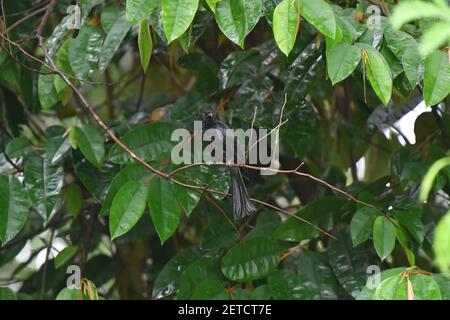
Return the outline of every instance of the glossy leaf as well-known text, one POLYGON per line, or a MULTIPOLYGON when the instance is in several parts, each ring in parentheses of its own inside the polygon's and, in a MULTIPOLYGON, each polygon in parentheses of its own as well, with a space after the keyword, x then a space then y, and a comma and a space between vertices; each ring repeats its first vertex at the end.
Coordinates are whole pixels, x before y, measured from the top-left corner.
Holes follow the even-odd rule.
POLYGON ((303 17, 319 31, 328 37, 334 39, 336 34, 336 23, 334 15, 332 10, 330 6, 326 1, 322 0, 300 0, 300 12, 303 17))
POLYGON ((358 296, 362 288, 365 284, 368 276, 367 272, 367 268, 371 265, 379 263, 375 258, 372 252, 371 244, 362 244, 356 247, 353 247, 351 239, 346 231, 342 231, 333 235, 339 239, 338 241, 331 241, 328 253, 329 262, 339 282, 346 291, 354 297, 358 296))
POLYGON ((59 268, 71 260, 74 256, 78 250, 78 247, 74 246, 68 246, 61 251, 59 252, 54 261, 55 261, 55 268, 59 268))
POLYGON ((407 278, 403 278, 400 274, 386 279, 382 282, 373 295, 373 300, 407 300, 413 298, 416 300, 441 300, 440 288, 432 277, 424 275, 411 275, 407 278), (411 298, 411 294, 408 294, 408 280, 410 281, 413 295, 411 298))
POLYGON ((230 280, 241 282, 250 281, 260 279, 266 276, 279 264, 279 256, 280 250, 274 241, 264 238, 254 238, 249 240, 244 240, 229 250, 223 259, 222 264, 222 272, 230 280))
POLYGON ((67 155, 71 148, 71 146, 68 139, 64 137, 56 136, 55 137, 51 137, 47 142, 46 149, 46 155, 48 160, 51 164, 55 164, 59 162, 61 160, 67 155))
POLYGON ((169 43, 178 38, 188 29, 193 20, 199 4, 199 0, 162 0, 162 16, 163 24, 166 36, 169 43))
POLYGON ((74 218, 76 218, 81 210, 83 202, 83 197, 81 188, 76 184, 70 184, 65 191, 64 197, 66 206, 74 218))
POLYGON ((111 182, 108 188, 106 196, 103 202, 102 208, 99 215, 105 216, 110 215, 110 211, 113 200, 119 190, 123 185, 129 181, 136 181, 143 182, 148 180, 152 175, 150 171, 141 165, 133 164, 126 167, 119 172, 114 178, 111 182))
POLYGON ((83 25, 77 38, 71 41, 68 54, 71 67, 76 77, 82 79, 87 79, 97 67, 100 53, 101 53, 103 36, 101 28, 87 25, 83 25))
POLYGON ((427 57, 425 61, 424 88, 424 99, 427 106, 433 106, 437 104, 450 94, 450 63, 447 55, 443 52, 437 51, 427 57))
POLYGON ((392 222, 383 216, 380 216, 375 219, 373 226, 373 233, 374 245, 377 253, 381 260, 383 260, 389 256, 395 247, 396 231, 395 227, 392 222))
POLYGON ((273 28, 274 36, 278 46, 283 53, 288 56, 295 44, 300 22, 300 1, 284 0, 278 4, 273 13, 273 28))
MULTIPOLYGON (((164 123, 156 123, 136 128, 125 135, 121 138, 122 142, 137 155, 148 162, 152 162, 169 158, 172 147, 170 140, 173 128, 172 125, 164 123)), ((135 162, 129 155, 118 146, 114 144, 109 153, 109 157, 112 162, 122 164, 131 164, 135 162)))
POLYGON ((130 29, 131 25, 127 19, 124 12, 119 15, 117 19, 114 23, 106 36, 106 37, 101 48, 101 51, 99 55, 99 67, 100 71, 104 71, 125 37, 130 29))
POLYGON ((40 71, 44 74, 39 74, 38 87, 39 100, 43 110, 48 110, 52 108, 56 104, 59 102, 59 96, 57 91, 54 85, 54 75, 50 74, 50 70, 44 67, 42 67, 40 71))
POLYGON ((222 32, 232 41, 237 44, 242 48, 244 47, 244 41, 245 37, 255 26, 260 18, 262 10, 262 0, 222 0, 217 3, 215 15, 217 23, 222 32))
POLYGON ((176 291, 179 281, 180 277, 187 266, 199 257, 200 253, 198 249, 194 247, 189 248, 179 252, 165 265, 158 275, 154 283, 153 288, 153 293, 152 295, 154 299, 159 299, 163 298, 172 294, 176 291))
POLYGON ((356 300, 372 300, 375 292, 382 282, 388 278, 395 276, 397 276, 407 268, 404 267, 398 267, 400 268, 387 269, 378 274, 371 274, 367 281, 366 285, 364 287, 361 292, 356 298, 356 300))
POLYGON ((33 206, 46 222, 55 213, 59 203, 60 198, 59 195, 63 185, 64 172, 62 166, 55 164, 50 164, 46 156, 35 155, 27 161, 25 168, 25 184, 29 191, 31 202, 33 206))
POLYGON ((160 0, 126 0, 126 15, 128 20, 134 25, 140 23, 144 20, 148 18, 159 6, 160 0))
POLYGON ((217 258, 211 257, 204 257, 197 259, 190 264, 183 273, 180 280, 179 285, 179 290, 177 295, 177 299, 182 300, 186 300, 191 299, 195 291, 197 293, 197 298, 201 294, 201 290, 198 289, 202 287, 201 283, 203 280, 208 279, 219 280, 221 275, 220 270, 220 262, 217 258))
POLYGON ((16 236, 22 229, 28 218, 29 212, 29 197, 27 192, 20 181, 16 177, 12 176, 7 177, 7 176, 0 175, 0 242, 4 245, 16 236))
POLYGON ((377 215, 374 209, 367 207, 359 207, 356 212, 352 219, 351 224, 351 233, 353 245, 356 246, 362 243, 368 239, 372 233, 373 227, 374 222, 377 216, 377 215))
POLYGON ((391 98, 392 92, 392 77, 390 69, 388 64, 382 55, 376 50, 372 47, 367 45, 359 44, 359 45, 363 50, 363 62, 365 66, 367 72, 367 76, 370 82, 372 87, 376 94, 383 103, 386 106, 391 98))
POLYGON ((419 53, 416 47, 409 47, 404 53, 401 60, 404 71, 406 76, 410 82, 411 86, 415 87, 422 79, 424 72, 424 65, 419 53))
POLYGON ((213 300, 228 300, 228 292, 224 286, 221 282, 214 278, 206 278, 201 281, 195 290, 191 298, 193 300, 206 300, 204 299, 213 300))
POLYGON ((86 124, 80 127, 73 127, 73 136, 76 143, 85 157, 94 165, 99 168, 102 166, 105 155, 105 150, 103 140, 102 132, 96 126, 86 124))
POLYGON ((152 37, 151 36, 149 26, 147 20, 144 20, 140 25, 138 38, 139 54, 140 52, 141 65, 145 74, 146 70, 147 71, 152 53, 153 47, 152 37))
POLYGON ((101 15, 101 23, 103 30, 107 33, 109 32, 120 15, 121 13, 121 8, 117 6, 111 6, 103 8, 101 15))
POLYGON ((136 181, 127 181, 119 190, 115 196, 111 205, 110 222, 110 229, 111 239, 114 239, 128 232, 140 219, 145 209, 147 196, 148 188, 144 183, 136 181))
POLYGON ((333 85, 345 79, 352 74, 355 69, 361 61, 361 50, 357 47, 343 42, 335 45, 327 52, 327 60, 328 74, 333 84, 333 85))
POLYGON ((171 182, 170 182, 165 179, 158 176, 155 176, 150 179, 148 187, 148 204, 153 222, 162 244, 173 235, 173 234, 177 229, 180 222, 181 209, 178 203, 175 199, 175 195, 174 188, 171 182))
POLYGON ((339 283, 328 261, 326 254, 312 253, 302 253, 299 258, 299 281, 301 288, 302 299, 313 300, 333 300, 338 298, 339 290, 339 283))
MULTIPOLYGON (((329 230, 333 226, 334 216, 339 212, 340 208, 343 204, 343 200, 339 198, 329 196, 331 197, 324 197, 308 204, 295 215, 325 230, 329 230)), ((274 234, 275 238, 279 240, 299 242, 303 240, 316 237, 321 234, 316 228, 294 217, 288 217, 276 230, 274 234)))
POLYGON ((61 290, 56 297, 55 300, 63 300, 67 301, 72 300, 82 300, 82 294, 80 289, 75 289, 77 288, 71 289, 69 288, 65 288, 61 290))

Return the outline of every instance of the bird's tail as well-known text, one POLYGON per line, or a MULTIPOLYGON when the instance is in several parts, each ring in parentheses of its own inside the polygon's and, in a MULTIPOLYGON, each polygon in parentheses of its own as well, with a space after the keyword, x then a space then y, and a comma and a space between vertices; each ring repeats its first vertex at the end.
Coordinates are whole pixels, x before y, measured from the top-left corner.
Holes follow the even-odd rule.
POLYGON ((230 167, 231 177, 231 190, 232 196, 233 216, 236 221, 242 219, 256 211, 255 207, 251 201, 246 187, 239 167, 230 167))

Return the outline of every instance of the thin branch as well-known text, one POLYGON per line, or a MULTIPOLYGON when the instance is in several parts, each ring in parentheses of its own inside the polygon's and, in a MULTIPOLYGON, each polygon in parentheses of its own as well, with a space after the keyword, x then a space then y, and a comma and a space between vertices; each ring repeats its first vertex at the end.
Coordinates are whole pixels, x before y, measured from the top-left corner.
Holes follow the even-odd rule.
POLYGON ((48 8, 45 7, 43 7, 36 10, 16 21, 12 24, 6 29, 2 32, 2 35, 4 35, 10 32, 14 29, 16 28, 30 19, 43 12, 48 8))
POLYGON ((43 267, 42 279, 41 280, 41 285, 40 300, 43 300, 45 297, 46 286, 47 270, 48 262, 53 245, 53 241, 55 233, 55 229, 52 229, 51 234, 47 248, 45 260, 43 267))

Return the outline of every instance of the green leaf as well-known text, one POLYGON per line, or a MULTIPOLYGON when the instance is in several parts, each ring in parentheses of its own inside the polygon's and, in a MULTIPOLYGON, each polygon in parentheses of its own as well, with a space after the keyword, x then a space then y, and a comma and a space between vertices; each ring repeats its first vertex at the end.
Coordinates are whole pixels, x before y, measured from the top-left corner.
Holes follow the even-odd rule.
MULTIPOLYGON (((334 225, 334 217, 339 211, 344 202, 343 200, 337 197, 327 196, 309 203, 295 215, 325 230, 331 229, 334 225)), ((321 233, 316 228, 294 217, 289 217, 275 230, 274 237, 279 240, 298 242, 306 239, 310 239, 319 236, 321 233)))
POLYGON ((300 282, 299 278, 297 274, 290 270, 275 270, 268 275, 267 280, 268 285, 271 295, 274 300, 284 300, 303 299, 303 289, 300 282))
POLYGON ((450 282, 448 276, 449 275, 439 274, 432 274, 431 277, 435 280, 439 287, 441 295, 443 300, 450 300, 450 282))
POLYGON ((152 37, 151 36, 149 27, 148 22, 147 20, 144 20, 141 24, 139 29, 138 42, 140 57, 141 61, 141 65, 145 74, 146 70, 147 71, 152 53, 153 47, 152 37))
POLYGON ((162 269, 154 282, 153 289, 152 297, 155 299, 160 299, 173 294, 176 290, 180 277, 183 273, 187 266, 188 266, 196 259, 201 255, 199 251, 196 247, 192 247, 178 252, 162 269))
POLYGON ((375 249, 377 253, 381 260, 383 260, 390 255, 394 248, 395 247, 396 231, 395 227, 390 220, 383 216, 378 216, 375 220, 373 227, 373 236, 375 249))
POLYGON ((102 216, 110 215, 110 211, 113 200, 119 190, 123 185, 129 181, 137 181, 142 183, 150 178, 152 174, 148 169, 143 167, 142 165, 133 164, 129 165, 119 172, 113 179, 110 184, 105 198, 103 202, 102 208, 99 214, 102 216))
POLYGON ((62 166, 57 164, 50 164, 46 156, 35 155, 27 161, 25 168, 25 183, 30 195, 32 205, 46 222, 56 211, 60 199, 59 195, 63 185, 64 172, 62 166))
POLYGON ((339 282, 346 291, 354 297, 358 296, 362 288, 366 283, 368 275, 367 272, 367 268, 371 265, 379 263, 372 251, 372 245, 368 243, 364 243, 353 248, 351 237, 345 229, 344 230, 333 234, 338 240, 330 241, 328 253, 329 262, 339 282))
POLYGON ((126 0, 126 15, 128 20, 134 25, 139 23, 148 18, 159 6, 160 0, 126 0))
POLYGON ((101 27, 95 27, 84 24, 81 28, 76 39, 72 39, 69 48, 68 54, 71 67, 76 77, 80 79, 88 79, 92 72, 96 69, 100 54, 102 50, 102 45, 103 33, 101 27))
POLYGON ((117 19, 109 31, 103 43, 99 57, 99 70, 104 71, 125 37, 130 29, 132 24, 127 20, 124 11, 117 19))
POLYGON ((68 139, 64 137, 59 136, 56 136, 49 138, 46 145, 46 154, 47 158, 50 163, 51 164, 55 164, 62 160, 70 150, 71 146, 68 139))
POLYGON ((45 67, 41 67, 40 71, 45 74, 40 74, 38 80, 38 91, 39 99, 42 109, 46 111, 50 110, 54 105, 58 103, 60 98, 56 89, 54 85, 54 76, 51 74, 47 74, 51 71, 45 67))
POLYGON ((178 38, 188 29, 193 20, 199 4, 199 0, 162 0, 162 16, 163 24, 166 36, 169 43, 178 38))
POLYGON ((326 1, 322 0, 300 0, 300 12, 303 17, 319 31, 331 39, 335 39, 336 31, 336 23, 334 15, 332 10, 330 6, 326 1))
POLYGON ((421 220, 419 215, 412 211, 402 210, 392 210, 392 214, 401 225, 406 228, 416 241, 420 244, 422 243, 425 235, 424 226, 421 220))
POLYGON ((4 245, 16 236, 22 229, 28 218, 29 212, 29 199, 28 194, 18 179, 13 176, 6 176, 0 175, 0 242, 4 245))
POLYGON ((216 9, 217 3, 221 1, 222 0, 205 0, 205 1, 210 8, 213 13, 215 13, 216 9))
POLYGON ((59 252, 54 261, 55 261, 55 268, 57 269, 59 268, 71 260, 78 250, 78 247, 76 246, 69 246, 65 248, 60 252, 59 252))
POLYGON ((114 198, 111 206, 110 221, 109 220, 111 238, 112 240, 128 232, 140 219, 145 209, 147 196, 148 188, 144 183, 136 181, 127 181, 119 190, 114 198))
POLYGON ((95 126, 87 124, 80 127, 73 127, 73 137, 84 156, 94 165, 99 168, 103 165, 105 154, 105 150, 104 146, 102 132, 95 126))
POLYGON ((85 187, 94 197, 97 201, 102 202, 106 196, 107 189, 114 177, 118 171, 118 167, 110 164, 106 164, 100 169, 94 166, 88 161, 87 161, 78 154, 77 156, 81 159, 75 163, 75 172, 77 176, 85 187), (95 179, 91 178, 95 176, 95 179))
POLYGON ((373 224, 377 216, 376 211, 372 208, 360 206, 357 210, 351 221, 351 235, 354 247, 364 242, 369 238, 372 233, 373 224))
MULTIPOLYGON (((157 122, 153 124, 143 126, 132 130, 126 134, 121 138, 122 142, 126 145, 138 156, 149 162, 161 161, 168 158, 172 149, 172 144, 170 140, 173 129, 171 124, 157 122)), ((131 164, 135 161, 124 151, 117 145, 114 145, 109 152, 109 157, 112 162, 120 164, 131 164)))
POLYGON ((433 248, 435 253, 436 259, 436 263, 443 272, 448 272, 450 269, 450 212, 448 212, 439 222, 435 230, 434 238, 433 243, 433 248))
POLYGON ((288 56, 295 44, 300 22, 300 1, 298 0, 294 1, 290 0, 284 0, 278 4, 273 13, 273 30, 274 36, 278 46, 283 53, 288 56))
POLYGON ((266 238, 252 238, 254 239, 245 240, 230 249, 223 259, 222 264, 222 272, 227 278, 234 281, 243 282, 260 279, 265 277, 278 266, 279 260, 280 249, 275 242, 266 238))
POLYGON ((363 62, 367 71, 367 75, 370 82, 376 94, 380 99, 386 107, 391 98, 392 92, 392 75, 388 64, 382 55, 376 50, 371 46, 362 44, 358 44, 363 50, 363 62))
POLYGON ((72 289, 68 288, 63 288, 58 294, 56 297, 56 300, 82 300, 82 294, 80 289, 75 289, 77 288, 72 289))
POLYGON ((295 299, 308 300, 333 300, 338 298, 339 288, 339 284, 328 262, 326 254, 314 252, 304 252, 299 255, 298 260, 298 275, 290 270, 277 270, 271 273, 267 278, 267 283, 272 297, 276 300, 291 300, 295 299))
POLYGON ((255 26, 260 18, 262 11, 262 0, 222 0, 217 4, 215 15, 217 23, 222 32, 232 41, 237 44, 242 48, 244 47, 244 41, 245 37, 255 26))
POLYGON ((202 257, 197 259, 190 264, 183 273, 180 279, 179 286, 179 290, 177 296, 177 300, 187 300, 192 298, 194 291, 198 291, 197 287, 201 286, 201 282, 207 278, 212 279, 221 279, 220 265, 220 261, 216 258, 210 257, 202 257))
POLYGON ((436 51, 426 58, 425 63, 424 86, 424 99, 427 106, 433 106, 439 103, 450 94, 450 63, 448 57, 444 52, 436 51))
POLYGON ((206 278, 201 281, 195 290, 190 300, 229 300, 228 292, 222 283, 218 280, 214 278, 206 278))
POLYGON ((417 42, 411 35, 407 33, 402 31, 398 31, 393 29, 390 23, 383 18, 382 22, 383 26, 383 34, 387 45, 397 58, 399 60, 401 60, 406 50, 413 47, 417 49, 417 42))
MULTIPOLYGON (((373 296, 373 300, 408 300, 408 295, 407 278, 402 277, 402 275, 397 275, 385 279, 376 290, 373 296)), ((414 296, 414 300, 440 300, 442 299, 439 287, 436 282, 431 276, 421 275, 410 275, 409 278, 414 296)))
POLYGON ((256 74, 258 69, 261 64, 261 57, 260 53, 256 50, 250 50, 246 51, 237 51, 233 52, 225 58, 220 67, 219 72, 220 86, 222 89, 226 89, 232 86, 244 83, 250 77, 256 74))
POLYGON ((240 46, 242 49, 244 46, 244 41, 246 28, 245 5, 244 0, 221 0, 216 7, 216 13, 215 15, 218 26, 225 35, 229 39, 240 46))
POLYGON ((109 32, 118 18, 121 13, 121 8, 117 6, 112 5, 102 9, 101 16, 101 23, 103 30, 107 33, 109 32))
POLYGON ((301 298, 308 300, 333 300, 338 298, 339 289, 340 285, 331 267, 328 262, 327 255, 324 253, 321 254, 313 252, 308 252, 300 254, 298 267, 299 271, 299 282, 301 285, 301 298))
POLYGON ((361 291, 361 292, 356 298, 356 300, 372 300, 374 294, 376 290, 384 280, 393 276, 397 276, 407 268, 404 267, 400 267, 398 268, 388 269, 383 271, 377 275, 374 274, 370 275, 374 278, 369 278, 367 279, 367 283, 361 291), (379 277, 379 281, 380 281, 376 287, 374 283, 373 283, 377 278, 375 277, 379 277))
POLYGON ((345 79, 350 75, 351 75, 360 62, 361 60, 361 49, 353 45, 346 43, 342 42, 332 46, 331 50, 327 50, 327 60, 328 74, 331 80, 333 85, 345 79))
MULTIPOLYGON (((69 55, 68 51, 69 51, 70 40, 66 40, 57 52, 55 63, 58 69, 63 72, 69 75, 73 75, 72 69, 70 65, 69 55)), ((55 89, 59 97, 63 95, 65 91, 68 87, 68 85, 60 76, 54 75, 53 80, 55 89)))
POLYGON ((181 209, 178 203, 175 199, 175 192, 172 183, 163 178, 155 175, 149 182, 148 197, 148 204, 153 222, 162 244, 173 235, 173 233, 177 230, 180 220, 181 209))
POLYGON ((67 208, 74 218, 76 218, 81 210, 83 202, 82 190, 81 189, 77 184, 72 184, 67 187, 67 188, 64 195, 65 200, 65 204, 67 208))
POLYGON ((423 62, 417 49, 417 47, 409 47, 404 53, 401 60, 404 71, 406 76, 412 87, 415 87, 422 79, 424 71, 424 67, 423 62))
POLYGON ((18 300, 16 295, 10 288, 4 287, 0 287, 0 301, 5 300, 18 300))
POLYGON ((376 290, 373 296, 373 300, 407 300, 407 286, 406 282, 401 275, 396 275, 388 278, 381 282, 381 283, 376 290))

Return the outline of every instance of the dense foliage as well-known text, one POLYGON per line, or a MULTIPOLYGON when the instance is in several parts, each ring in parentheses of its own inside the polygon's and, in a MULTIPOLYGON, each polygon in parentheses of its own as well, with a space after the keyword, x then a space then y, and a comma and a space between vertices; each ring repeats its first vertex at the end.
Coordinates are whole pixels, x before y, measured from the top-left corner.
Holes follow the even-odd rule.
POLYGON ((447 1, 261 0, 81 0, 81 29, 73 28, 74 17, 66 13, 70 0, 9 0, 1 1, 0 40, 0 299, 145 299, 450 299, 450 213, 446 215, 450 201, 450 103, 450 8, 447 1), (228 172, 221 166, 196 166, 182 170, 171 161, 171 134, 175 128, 193 129, 193 123, 204 110, 213 110, 233 128, 279 128, 280 173, 262 176, 256 168, 244 168, 245 180, 258 211, 243 221, 232 220, 228 172), (395 123, 421 103, 432 108, 408 124, 414 127, 415 141, 411 141, 395 123), (79 265, 81 280, 79 288, 66 288, 68 277, 75 275, 73 267, 79 265))

